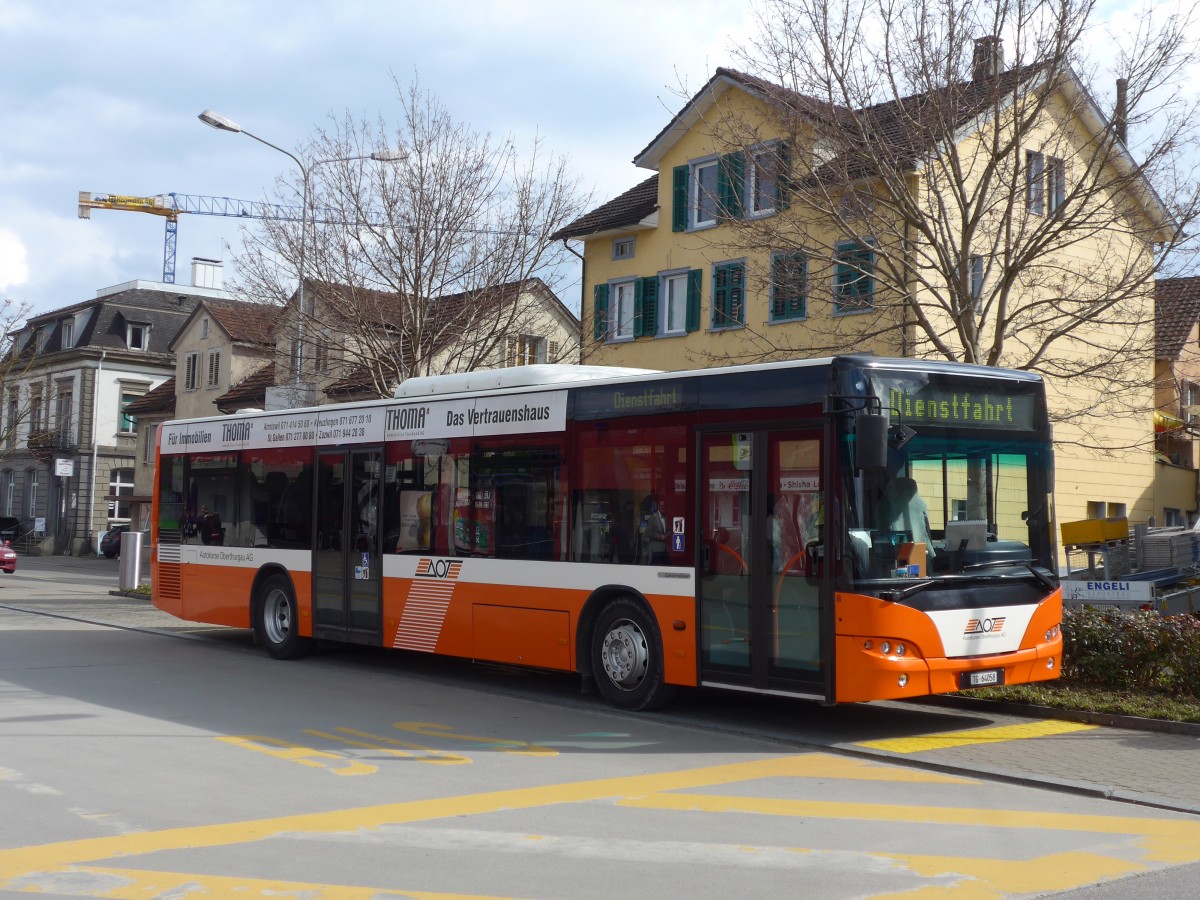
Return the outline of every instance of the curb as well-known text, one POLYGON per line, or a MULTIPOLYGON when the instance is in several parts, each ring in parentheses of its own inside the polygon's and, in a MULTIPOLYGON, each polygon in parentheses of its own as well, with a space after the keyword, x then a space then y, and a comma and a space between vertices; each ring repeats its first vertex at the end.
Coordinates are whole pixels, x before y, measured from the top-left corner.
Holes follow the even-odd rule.
POLYGON ((938 696, 906 701, 917 705, 941 706, 979 711, 992 711, 998 713, 1077 722, 1143 731, 1196 737, 1200 737, 1200 723, 1180 722, 1106 713, 1056 708, 956 696, 938 696))

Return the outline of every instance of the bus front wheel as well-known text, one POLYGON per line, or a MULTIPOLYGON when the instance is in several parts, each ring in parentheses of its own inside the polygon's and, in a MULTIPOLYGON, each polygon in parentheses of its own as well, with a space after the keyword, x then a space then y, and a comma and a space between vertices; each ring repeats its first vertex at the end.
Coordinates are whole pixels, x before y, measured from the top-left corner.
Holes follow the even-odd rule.
POLYGON ((255 607, 254 626, 256 640, 274 659, 293 659, 308 653, 312 646, 312 639, 300 636, 298 632, 297 604, 290 583, 284 576, 276 574, 267 578, 260 589, 255 607))
POLYGON ((642 605, 630 597, 620 597, 606 604, 598 617, 592 638, 592 667, 599 692, 607 701, 620 708, 630 710, 650 710, 669 704, 676 692, 675 686, 664 684, 662 641, 655 622, 642 605))

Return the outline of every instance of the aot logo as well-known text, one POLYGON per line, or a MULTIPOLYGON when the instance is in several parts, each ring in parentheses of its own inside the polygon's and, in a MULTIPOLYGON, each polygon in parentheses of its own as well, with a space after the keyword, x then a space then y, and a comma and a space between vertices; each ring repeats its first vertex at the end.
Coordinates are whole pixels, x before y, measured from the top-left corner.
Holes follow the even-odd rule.
POLYGON ((989 619, 973 619, 969 620, 964 631, 964 635, 977 635, 998 633, 1002 632, 1007 617, 997 617, 989 619))
POLYGON ((439 559, 422 558, 419 562, 416 572, 417 577, 444 579, 453 581, 458 579, 463 562, 439 559))

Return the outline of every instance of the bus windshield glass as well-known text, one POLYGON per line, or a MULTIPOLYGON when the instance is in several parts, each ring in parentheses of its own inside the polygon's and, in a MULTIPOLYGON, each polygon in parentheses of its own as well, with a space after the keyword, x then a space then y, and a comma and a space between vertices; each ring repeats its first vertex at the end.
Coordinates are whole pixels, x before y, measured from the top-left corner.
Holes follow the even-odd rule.
POLYGON ((1037 408, 1040 398, 1032 394, 975 391, 975 398, 990 405, 977 413, 994 421, 957 421, 953 418, 970 393, 940 388, 936 391, 904 392, 894 389, 881 392, 892 423, 886 468, 856 468, 853 433, 843 436, 844 558, 843 577, 856 592, 892 598, 920 592, 905 590, 919 580, 940 590, 1020 579, 1048 588, 1056 580, 1052 531, 1052 449, 1045 430, 1036 426, 1037 417, 1025 411, 1037 408), (927 399, 919 408, 911 399, 915 394, 927 399))

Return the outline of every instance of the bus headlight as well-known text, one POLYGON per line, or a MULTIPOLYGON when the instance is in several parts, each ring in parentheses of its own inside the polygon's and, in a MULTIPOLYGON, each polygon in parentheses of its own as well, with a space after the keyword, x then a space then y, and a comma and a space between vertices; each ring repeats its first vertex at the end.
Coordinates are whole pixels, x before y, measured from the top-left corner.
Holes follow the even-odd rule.
POLYGON ((902 688, 906 687, 908 680, 908 674, 901 674, 898 679, 898 685, 902 688))
POLYGON ((1060 635, 1060 625, 1055 625, 1046 631, 1044 636, 1046 642, 1052 642, 1060 635))
POLYGON ((889 655, 891 648, 889 641, 883 641, 880 645, 880 652, 884 655, 889 655))
POLYGON ((1047 669, 1053 669, 1055 665, 1055 661, 1053 657, 1047 659, 1047 669))
POLYGON ((901 657, 905 656, 906 652, 906 646, 902 643, 897 643, 894 649, 895 654, 897 657, 901 657))

